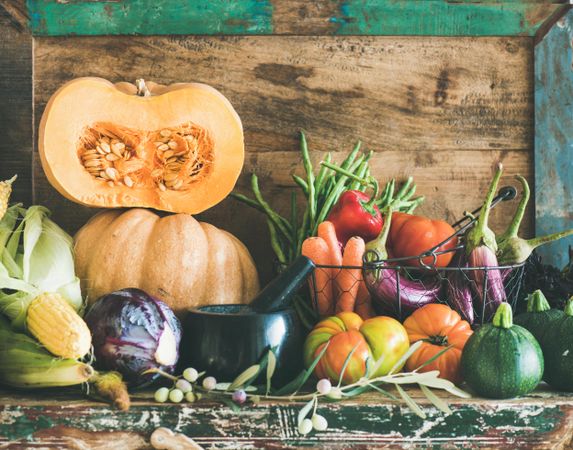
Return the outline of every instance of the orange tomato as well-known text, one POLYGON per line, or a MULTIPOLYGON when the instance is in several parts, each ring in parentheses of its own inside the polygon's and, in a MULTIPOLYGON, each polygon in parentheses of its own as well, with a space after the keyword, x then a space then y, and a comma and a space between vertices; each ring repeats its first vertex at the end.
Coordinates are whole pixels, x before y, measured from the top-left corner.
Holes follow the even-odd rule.
POLYGON ((414 311, 404 322, 404 326, 408 334, 410 344, 423 340, 424 344, 406 361, 406 368, 411 371, 416 369, 429 360, 446 347, 453 346, 432 362, 421 369, 421 372, 436 370, 440 371, 440 377, 456 383, 461 381, 460 361, 462 352, 466 342, 473 332, 468 322, 462 320, 459 314, 446 305, 442 304, 428 304, 414 311))
MULTIPOLYGON (((391 228, 389 234, 387 248, 389 253, 392 258, 415 256, 419 255, 441 243, 450 236, 454 234, 455 230, 446 222, 441 220, 433 220, 422 216, 418 216, 399 212, 394 212, 392 216, 391 228)), ((447 267, 455 253, 453 251, 437 256, 435 264, 436 267, 447 267)), ((456 247, 458 243, 457 237, 454 237, 436 250, 441 251, 452 249, 456 247)), ((412 259, 405 262, 411 265, 420 266, 420 259, 412 259)), ((424 263, 430 265, 434 264, 434 257, 427 257, 423 259, 424 263)))
POLYGON ((373 367, 380 357, 384 355, 383 362, 373 376, 385 376, 409 348, 408 336, 403 326, 396 320, 390 317, 380 316, 363 321, 355 312, 342 312, 334 316, 328 317, 317 324, 307 337, 304 346, 304 366, 309 367, 322 351, 325 345, 329 346, 315 368, 314 373, 318 378, 327 378, 337 383, 348 355, 353 351, 342 377, 342 384, 352 384, 367 374, 367 369, 373 367))

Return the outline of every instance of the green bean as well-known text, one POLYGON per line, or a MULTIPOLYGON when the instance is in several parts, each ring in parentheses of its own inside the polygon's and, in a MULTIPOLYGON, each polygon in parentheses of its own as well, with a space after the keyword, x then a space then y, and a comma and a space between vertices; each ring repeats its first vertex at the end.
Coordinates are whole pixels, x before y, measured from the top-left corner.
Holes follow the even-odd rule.
POLYGON ((407 192, 402 196, 402 200, 406 201, 410 200, 413 195, 415 194, 416 190, 416 186, 414 183, 407 192))
POLYGON ((420 196, 413 200, 411 204, 407 209, 405 212, 409 214, 413 212, 425 199, 425 197, 424 196, 420 196))
MULTIPOLYGON (((315 181, 315 185, 317 196, 320 194, 323 185, 326 178, 327 173, 327 169, 325 166, 321 165, 318 175, 315 181)), ((328 162, 330 163, 332 159, 332 154, 329 152, 326 157, 324 161, 328 162)))
MULTIPOLYGON (((231 192, 230 196, 243 203, 267 215, 268 216, 267 210, 261 206, 259 202, 239 193, 231 192)), ((279 213, 274 212, 274 214, 278 220, 282 222, 285 226, 289 227, 289 222, 285 218, 278 214, 279 213)))
POLYGON ((261 194, 258 184, 258 177, 253 173, 251 180, 251 186, 254 194, 261 207, 263 207, 268 217, 291 245, 292 241, 289 228, 290 228, 290 224, 286 223, 287 224, 281 223, 280 216, 270 208, 270 206, 264 200, 261 194))
POLYGON ((361 143, 359 140, 353 149, 342 163, 340 166, 343 169, 348 169, 353 163, 355 159, 357 154, 359 151, 361 147, 361 143))
POLYGON ((405 193, 406 193, 413 181, 413 177, 410 176, 404 183, 396 194, 396 200, 403 200, 403 197, 405 193))
MULTIPOLYGON (((366 173, 368 169, 368 162, 364 161, 359 167, 357 171, 356 170, 356 175, 360 178, 364 179, 366 173)), ((353 180, 351 184, 348 187, 349 190, 361 190, 361 189, 365 190, 365 185, 356 180, 353 180)))
POLYGON ((277 235, 277 232, 273 223, 270 218, 267 218, 267 223, 270 235, 271 246, 281 264, 286 264, 287 260, 286 259, 277 235))
POLYGON ((377 205, 382 209, 389 205, 392 198, 394 188, 395 184, 395 179, 393 179, 388 182, 387 183, 379 202, 377 202, 377 205))
MULTIPOLYGON (((342 175, 326 199, 316 222, 312 227, 312 231, 311 235, 314 235, 319 224, 324 221, 329 212, 332 207, 337 201, 343 191, 346 190, 346 184, 348 177, 344 175, 342 175)), ((366 156, 362 155, 356 160, 355 160, 349 168, 348 172, 353 173, 360 165, 363 161, 366 156)))
POLYGON ((292 178, 295 182, 300 187, 307 198, 308 198, 309 194, 309 192, 308 185, 306 181, 300 177, 294 174, 293 173, 292 178))
POLYGON ((312 164, 310 160, 307 143, 305 135, 303 131, 301 131, 301 148, 303 163, 307 176, 308 193, 307 197, 308 201, 310 223, 313 223, 316 215, 315 181, 314 176, 312 164))
POLYGON ((291 191, 291 222, 293 245, 289 248, 293 249, 292 258, 296 257, 298 250, 297 244, 298 240, 298 228, 297 199, 297 195, 296 191, 291 191))
POLYGON ((303 241, 309 236, 304 233, 308 231, 309 221, 309 216, 308 205, 304 213, 302 222, 301 226, 298 231, 297 249, 297 253, 298 255, 301 251, 303 241))

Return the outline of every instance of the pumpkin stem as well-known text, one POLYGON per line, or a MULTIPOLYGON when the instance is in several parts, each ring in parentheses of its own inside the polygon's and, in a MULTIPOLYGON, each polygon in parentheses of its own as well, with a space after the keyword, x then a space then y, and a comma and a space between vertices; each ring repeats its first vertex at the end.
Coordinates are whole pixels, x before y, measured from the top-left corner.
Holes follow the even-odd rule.
MULTIPOLYGON (((512 327, 513 323, 513 319, 511 306, 506 302, 502 302, 499 306, 494 316, 493 321, 493 325, 499 328, 508 329, 512 327)), ((572 315, 573 313, 573 307, 572 309, 572 315)))
POLYGON ((428 342, 434 345, 441 346, 448 346, 448 340, 447 336, 437 335, 433 335, 435 336, 430 336, 426 339, 423 340, 427 342, 428 342))
POLYGON ((136 79, 135 83, 137 90, 137 94, 138 96, 147 97, 151 96, 151 93, 147 87, 145 83, 144 79, 136 79))
POLYGON ((527 312, 541 312, 549 310, 550 306, 545 296, 541 290, 538 289, 528 296, 527 301, 527 312))
POLYGON ((564 309, 564 313, 568 316, 573 316, 573 296, 571 296, 567 302, 564 309))

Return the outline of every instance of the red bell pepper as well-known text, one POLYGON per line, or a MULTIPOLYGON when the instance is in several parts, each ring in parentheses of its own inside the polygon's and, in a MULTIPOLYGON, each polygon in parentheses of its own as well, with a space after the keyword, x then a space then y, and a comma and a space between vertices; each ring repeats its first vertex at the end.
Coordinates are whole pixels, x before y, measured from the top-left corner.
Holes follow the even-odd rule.
MULTIPOLYGON (((392 213, 392 222, 387 245, 387 249, 391 258, 396 258, 419 255, 429 250, 442 242, 454 234, 455 230, 446 222, 441 220, 434 220, 424 217, 398 212, 392 213)), ((454 255, 453 251, 438 256, 434 264, 434 257, 427 257, 423 259, 424 264, 437 267, 447 267, 454 255)), ((457 235, 440 247, 435 251, 441 251, 453 249, 458 245, 457 235)), ((419 259, 412 259, 405 262, 409 265, 421 266, 419 259)))
POLYGON ((349 190, 342 194, 328 216, 327 220, 333 223, 335 228, 337 237, 342 246, 345 246, 348 240, 354 236, 360 237, 366 242, 373 240, 380 234, 383 222, 380 211, 374 203, 374 195, 372 198, 363 192, 356 190, 349 190))

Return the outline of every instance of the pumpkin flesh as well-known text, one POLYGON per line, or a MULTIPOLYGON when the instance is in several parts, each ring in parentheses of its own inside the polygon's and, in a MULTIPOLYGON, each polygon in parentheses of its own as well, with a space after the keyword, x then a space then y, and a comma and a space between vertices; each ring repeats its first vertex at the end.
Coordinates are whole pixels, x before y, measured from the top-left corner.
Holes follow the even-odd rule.
POLYGON ((243 132, 240 119, 227 99, 215 89, 198 83, 180 84, 165 87, 150 83, 152 95, 146 97, 135 95, 129 83, 113 84, 100 78, 79 78, 66 84, 53 95, 46 108, 40 125, 39 148, 43 167, 51 184, 66 197, 84 205, 102 207, 148 207, 173 212, 198 213, 207 209, 224 199, 233 188, 243 166, 244 154, 243 132))

